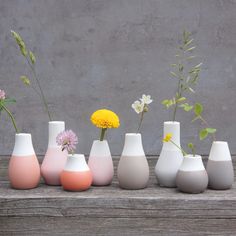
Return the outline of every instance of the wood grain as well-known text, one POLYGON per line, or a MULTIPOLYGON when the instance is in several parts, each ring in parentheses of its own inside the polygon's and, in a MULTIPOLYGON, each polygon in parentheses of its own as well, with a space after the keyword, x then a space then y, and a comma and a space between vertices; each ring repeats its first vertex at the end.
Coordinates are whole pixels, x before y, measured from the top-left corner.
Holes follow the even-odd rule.
MULTIPOLYGON (((116 176, 111 186, 103 187, 93 187, 85 192, 64 192, 61 187, 55 187, 47 186, 41 183, 38 188, 23 191, 11 189, 6 176, 6 170, 8 161, 5 156, 0 159, 0 229, 0 235, 93 235, 236 235, 236 185, 234 184, 232 189, 225 191, 220 191, 208 190, 204 193, 195 195, 180 193, 174 188, 160 188, 156 183, 154 172, 154 166, 158 157, 150 157, 149 160, 151 175, 148 188, 136 191, 124 190, 119 188, 116 176)), ((117 166, 118 159, 114 158, 115 166, 117 166)))

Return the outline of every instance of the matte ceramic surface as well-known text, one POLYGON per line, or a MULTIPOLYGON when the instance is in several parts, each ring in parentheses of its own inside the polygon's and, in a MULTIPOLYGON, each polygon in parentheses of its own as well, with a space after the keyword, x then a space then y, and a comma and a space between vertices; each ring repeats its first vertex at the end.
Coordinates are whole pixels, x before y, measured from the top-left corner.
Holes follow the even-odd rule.
POLYGON ((76 154, 72 155, 69 155, 65 166, 62 172, 60 177, 62 186, 64 190, 73 191, 82 191, 86 190, 91 186, 92 182, 92 174, 86 162, 85 158, 83 154, 76 154))
POLYGON ((11 186, 14 188, 19 189, 31 189, 37 187, 39 183, 40 177, 40 168, 37 157, 36 157, 32 143, 31 134, 21 133, 15 135, 15 144, 14 149, 12 155, 10 159, 8 170, 8 174, 11 186))
MULTIPOLYGON (((164 141, 161 152, 156 165, 155 168, 155 172, 157 179, 157 181, 160 186, 167 187, 176 187, 176 175, 182 163, 183 159, 183 155, 181 151, 173 144, 170 142, 167 143, 165 142, 164 141)), ((180 145, 180 123, 178 122, 166 121, 168 122, 164 122, 164 128, 163 137, 165 137, 167 133, 172 133, 172 139, 179 147, 180 145)))
POLYGON ((92 173, 93 179, 93 183, 91 184, 98 186, 102 186, 109 185, 112 181, 114 174, 114 170, 113 163, 110 151, 108 144, 106 140, 102 141, 96 140, 93 143, 90 153, 89 159, 88 161, 88 165, 92 173))
POLYGON ((207 171, 209 178, 209 188, 215 189, 218 190, 223 190, 231 188, 232 185, 234 181, 234 172, 230 151, 227 142, 219 141, 214 141, 211 148, 209 158, 207 165, 207 171))
POLYGON ((62 152, 60 147, 57 145, 56 140, 57 135, 65 129, 65 123, 62 121, 52 121, 50 122, 49 123, 49 131, 48 148, 45 156, 41 166, 41 171, 42 177, 43 177, 46 184, 51 185, 60 185, 60 175, 66 163, 67 157, 67 152, 65 151, 62 152))
POLYGON ((119 162, 117 171, 117 175, 120 187, 126 189, 130 189, 132 190, 145 188, 147 186, 149 178, 149 168, 148 164, 143 148, 141 134, 137 134, 129 133, 125 135, 125 142, 123 150, 122 155, 119 162))
POLYGON ((176 184, 178 189, 183 192, 187 193, 191 193, 195 194, 203 192, 207 188, 208 182, 208 176, 203 164, 201 156, 198 155, 194 156, 188 155, 186 156, 185 156, 182 164, 177 174, 176 179, 176 184))

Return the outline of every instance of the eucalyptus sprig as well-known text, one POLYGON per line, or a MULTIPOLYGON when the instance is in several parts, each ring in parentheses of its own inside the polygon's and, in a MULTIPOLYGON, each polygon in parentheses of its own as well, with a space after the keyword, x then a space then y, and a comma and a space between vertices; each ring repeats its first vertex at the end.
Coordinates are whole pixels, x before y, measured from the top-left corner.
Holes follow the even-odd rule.
POLYGON ((25 59, 31 71, 33 76, 32 76, 34 80, 34 84, 32 83, 28 76, 25 75, 21 76, 20 77, 21 81, 27 86, 30 86, 40 98, 42 101, 50 121, 52 120, 52 116, 49 110, 49 107, 45 96, 39 79, 36 73, 35 67, 36 59, 36 58, 33 52, 27 48, 25 43, 21 36, 16 32, 12 30, 11 29, 11 33, 14 38, 16 42, 19 47, 20 51, 22 55, 25 59))
POLYGON ((202 63, 194 63, 194 59, 197 57, 193 53, 196 47, 193 43, 194 39, 191 38, 191 34, 187 31, 183 31, 183 34, 181 44, 178 49, 176 56, 175 54, 176 59, 176 63, 172 64, 171 63, 172 71, 170 71, 171 78, 177 79, 177 90, 175 96, 172 98, 163 100, 162 103, 167 109, 173 108, 173 113, 172 120, 175 121, 176 119, 176 115, 178 108, 188 111, 193 108, 187 101, 186 97, 182 96, 186 93, 184 92, 189 92, 193 93, 195 92, 193 88, 198 81, 202 63))

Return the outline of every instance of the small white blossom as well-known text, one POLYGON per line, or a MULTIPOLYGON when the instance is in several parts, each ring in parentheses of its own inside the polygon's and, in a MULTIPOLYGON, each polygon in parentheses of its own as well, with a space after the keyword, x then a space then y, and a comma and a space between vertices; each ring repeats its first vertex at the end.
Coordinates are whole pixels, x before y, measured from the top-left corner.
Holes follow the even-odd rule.
POLYGON ((153 100, 152 100, 150 95, 147 95, 143 94, 141 99, 140 99, 142 103, 147 104, 147 105, 151 103, 152 103, 153 100))
POLYGON ((143 112, 144 107, 144 103, 139 101, 135 101, 132 105, 132 107, 138 115, 140 113, 143 112))

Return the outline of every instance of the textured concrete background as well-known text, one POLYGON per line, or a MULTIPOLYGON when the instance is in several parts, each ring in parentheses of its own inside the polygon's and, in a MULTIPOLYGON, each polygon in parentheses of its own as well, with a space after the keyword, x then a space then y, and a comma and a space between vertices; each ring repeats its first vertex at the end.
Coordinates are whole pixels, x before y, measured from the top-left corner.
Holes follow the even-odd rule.
MULTIPOLYGON (((149 112, 145 118, 142 131, 144 147, 147 154, 158 154, 161 148, 162 122, 170 119, 170 113, 161 107, 161 100, 167 97, 171 97, 175 90, 175 81, 169 78, 170 65, 173 61, 176 47, 179 41, 184 28, 192 32, 197 44, 197 53, 201 58, 204 64, 196 95, 192 96, 192 100, 202 102, 205 106, 205 116, 213 126, 218 129, 218 140, 228 140, 232 153, 236 154, 236 124, 235 120, 236 108, 236 1, 230 0, 98 0, 52 0, 48 1, 30 0, 0 0, 0 88, 5 89, 8 95, 17 98, 17 105, 10 106, 17 118, 18 126, 25 132, 32 132, 35 151, 39 154, 44 154, 47 146, 47 118, 38 99, 32 90, 24 87, 19 79, 21 74, 30 74, 20 55, 13 39, 10 34, 10 28, 18 31, 35 53, 37 58, 37 72, 40 77, 51 108, 54 114, 54 120, 65 120, 67 128, 75 130, 79 137, 79 151, 88 154, 93 140, 98 137, 99 132, 89 121, 91 113, 98 108, 105 107, 112 109, 120 115, 121 127, 117 130, 109 130, 108 137, 112 154, 120 154, 122 150, 125 132, 136 132, 138 117, 130 107, 133 101, 138 98, 144 93, 151 94, 154 100, 149 112)), ((0 130, 0 154, 10 154, 13 148, 14 138, 14 131, 10 122, 2 115, 0 130)), ((190 141, 197 140, 197 131, 199 126, 190 123, 191 116, 181 112, 176 117, 182 124, 181 134, 183 145, 190 141)), ((198 144, 198 153, 205 154, 209 152, 211 140, 210 139, 198 144)))

